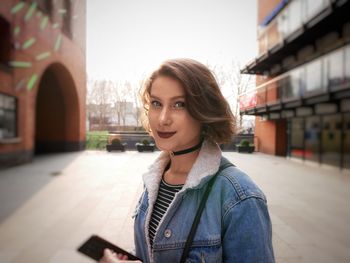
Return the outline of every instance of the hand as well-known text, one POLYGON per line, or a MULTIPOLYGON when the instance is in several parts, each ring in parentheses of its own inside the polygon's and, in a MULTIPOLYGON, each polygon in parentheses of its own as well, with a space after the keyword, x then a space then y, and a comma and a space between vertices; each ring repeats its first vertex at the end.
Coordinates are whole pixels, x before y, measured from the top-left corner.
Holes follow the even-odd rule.
POLYGON ((106 249, 105 248, 103 257, 100 259, 99 263, 117 263, 127 261, 128 257, 125 255, 121 254, 117 254, 113 251, 109 249, 106 249))

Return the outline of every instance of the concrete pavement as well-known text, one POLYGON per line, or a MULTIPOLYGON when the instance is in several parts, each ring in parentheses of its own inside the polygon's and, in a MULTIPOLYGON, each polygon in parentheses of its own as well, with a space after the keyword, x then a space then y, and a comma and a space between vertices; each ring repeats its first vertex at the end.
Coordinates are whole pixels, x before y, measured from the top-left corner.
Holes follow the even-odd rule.
MULTIPOLYGON (((93 233, 98 234, 126 249, 133 249, 132 214, 142 188, 141 174, 159 153, 140 153, 133 151, 122 153, 108 153, 101 151, 87 151, 78 153, 60 154, 37 157, 33 163, 0 171, 0 263, 15 262, 93 262, 76 252, 76 248, 93 233)), ((252 155, 225 151, 224 155, 243 171, 247 172, 263 190, 267 196, 273 225, 273 242, 277 262, 350 262, 350 175, 332 168, 321 168, 315 165, 307 165, 282 158, 256 153, 252 155)))

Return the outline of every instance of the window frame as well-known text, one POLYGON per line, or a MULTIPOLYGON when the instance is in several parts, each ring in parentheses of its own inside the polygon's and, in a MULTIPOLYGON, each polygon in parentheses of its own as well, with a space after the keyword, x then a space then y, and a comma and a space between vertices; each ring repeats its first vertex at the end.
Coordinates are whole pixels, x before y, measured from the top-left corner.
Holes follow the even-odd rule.
POLYGON ((18 117, 18 99, 14 96, 13 96, 0 92, 0 140, 13 139, 18 137, 18 127, 17 123, 18 117), (7 135, 6 131, 9 131, 7 135))

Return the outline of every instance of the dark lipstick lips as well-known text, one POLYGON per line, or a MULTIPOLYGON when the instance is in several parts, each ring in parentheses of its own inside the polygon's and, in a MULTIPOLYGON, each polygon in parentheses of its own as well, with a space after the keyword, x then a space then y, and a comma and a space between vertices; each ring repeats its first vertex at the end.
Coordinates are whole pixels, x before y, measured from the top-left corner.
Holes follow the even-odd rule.
POLYGON ((159 137, 164 138, 169 138, 173 136, 176 132, 160 132, 158 131, 157 133, 159 137))

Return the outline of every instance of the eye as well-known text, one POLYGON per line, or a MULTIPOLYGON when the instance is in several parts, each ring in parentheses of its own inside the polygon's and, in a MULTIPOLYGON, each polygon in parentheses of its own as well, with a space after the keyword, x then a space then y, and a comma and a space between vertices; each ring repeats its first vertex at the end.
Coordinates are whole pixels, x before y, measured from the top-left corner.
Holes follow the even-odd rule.
POLYGON ((154 108, 159 108, 161 105, 162 104, 158 101, 155 100, 151 101, 151 106, 154 108))
POLYGON ((185 108, 185 102, 181 101, 179 101, 174 104, 174 108, 181 109, 181 108, 185 108))

